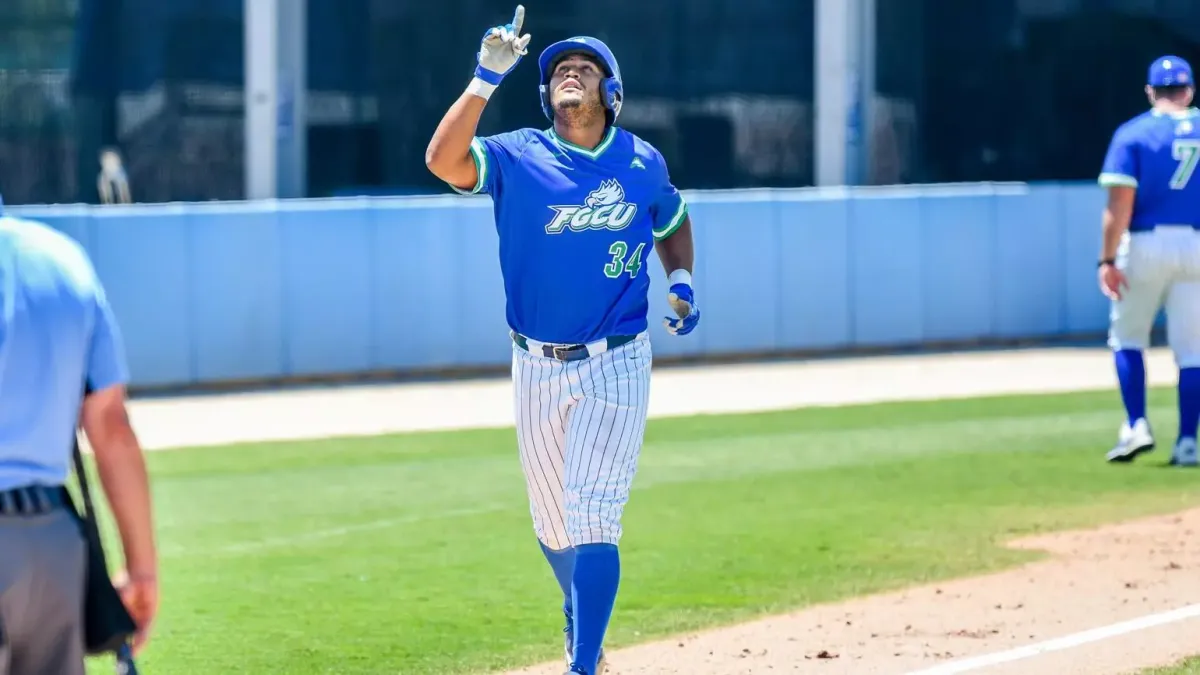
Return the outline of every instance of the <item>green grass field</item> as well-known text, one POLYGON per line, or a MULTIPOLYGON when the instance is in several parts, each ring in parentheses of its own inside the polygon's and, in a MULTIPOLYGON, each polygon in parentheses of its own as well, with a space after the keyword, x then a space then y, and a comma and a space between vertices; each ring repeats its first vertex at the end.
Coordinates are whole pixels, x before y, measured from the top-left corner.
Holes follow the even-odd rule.
MULTIPOLYGON (((651 420, 622 541, 624 575, 609 647, 853 595, 1014 565, 1032 557, 999 546, 1013 536, 1175 510, 1200 504, 1200 482, 1194 472, 1160 469, 1169 452, 1161 449, 1135 466, 1112 467, 1102 461, 1120 417, 1115 392, 861 406, 761 414, 651 420)), ((213 673, 295 674, 340 673, 470 673, 558 658, 561 653, 559 594, 532 534, 512 430, 485 430, 168 451, 151 454, 163 570, 163 606, 154 641, 140 663, 153 675, 213 673)), ((1151 411, 1161 439, 1174 438, 1174 392, 1160 389, 1151 392, 1151 411)))

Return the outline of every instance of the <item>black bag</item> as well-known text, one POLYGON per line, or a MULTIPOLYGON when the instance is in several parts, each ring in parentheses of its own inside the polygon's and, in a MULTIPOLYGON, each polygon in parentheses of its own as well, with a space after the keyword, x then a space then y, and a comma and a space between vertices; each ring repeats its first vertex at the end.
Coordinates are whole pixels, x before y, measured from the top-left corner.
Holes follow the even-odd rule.
MULTIPOLYGON (((117 655, 119 664, 123 663, 125 669, 117 671, 133 675, 136 671, 133 667, 129 643, 137 627, 113 584, 109 575, 96 515, 78 442, 76 436, 73 451, 74 467, 86 511, 86 515, 71 502, 83 528, 87 543, 88 555, 84 621, 85 649, 89 655, 112 653, 117 655)), ((70 493, 63 487, 66 498, 70 500, 70 493)))

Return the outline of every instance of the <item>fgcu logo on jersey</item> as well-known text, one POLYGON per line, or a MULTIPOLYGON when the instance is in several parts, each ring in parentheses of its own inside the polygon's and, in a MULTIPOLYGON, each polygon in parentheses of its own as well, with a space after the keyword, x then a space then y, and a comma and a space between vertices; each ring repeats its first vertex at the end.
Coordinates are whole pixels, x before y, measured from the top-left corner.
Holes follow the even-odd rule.
POLYGON ((603 182, 585 198, 583 205, 563 206, 549 206, 555 213, 555 217, 546 226, 546 233, 557 234, 568 228, 573 231, 579 232, 591 229, 622 230, 631 223, 637 211, 637 204, 624 202, 625 196, 623 187, 613 178, 603 182))

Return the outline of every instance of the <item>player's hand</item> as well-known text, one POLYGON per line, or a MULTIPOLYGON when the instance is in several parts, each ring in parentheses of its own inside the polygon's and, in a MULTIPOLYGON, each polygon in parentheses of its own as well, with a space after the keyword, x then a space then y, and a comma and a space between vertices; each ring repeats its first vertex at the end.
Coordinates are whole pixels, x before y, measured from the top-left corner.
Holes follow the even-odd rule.
POLYGON ((1122 291, 1128 288, 1128 282, 1122 271, 1118 269, 1115 265, 1108 264, 1100 267, 1098 271, 1099 287, 1103 294, 1111 299, 1119 301, 1122 297, 1122 291))
POLYGON ((686 335, 693 331, 699 321, 700 313, 695 301, 693 289, 690 285, 681 283, 672 285, 669 290, 668 303, 677 316, 675 318, 669 317, 664 318, 664 325, 670 334, 679 336, 686 335))
POLYGON ((526 54, 531 35, 520 35, 525 15, 525 8, 519 4, 510 23, 491 28, 485 33, 477 57, 478 64, 475 71, 475 76, 492 85, 499 85, 504 76, 513 70, 522 57, 526 54))
POLYGON ((159 594, 157 577, 149 575, 128 575, 121 573, 114 578, 114 584, 136 627, 132 645, 134 656, 138 655, 146 646, 158 610, 159 594))

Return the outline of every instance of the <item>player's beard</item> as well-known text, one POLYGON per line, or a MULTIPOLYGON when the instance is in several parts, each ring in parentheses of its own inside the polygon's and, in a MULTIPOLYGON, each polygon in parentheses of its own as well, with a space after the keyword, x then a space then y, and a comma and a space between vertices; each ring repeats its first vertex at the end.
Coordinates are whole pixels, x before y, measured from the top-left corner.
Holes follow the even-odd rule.
POLYGON ((590 91, 585 100, 573 99, 559 100, 555 106, 556 117, 568 128, 587 128, 604 122, 604 109, 598 95, 590 91))

